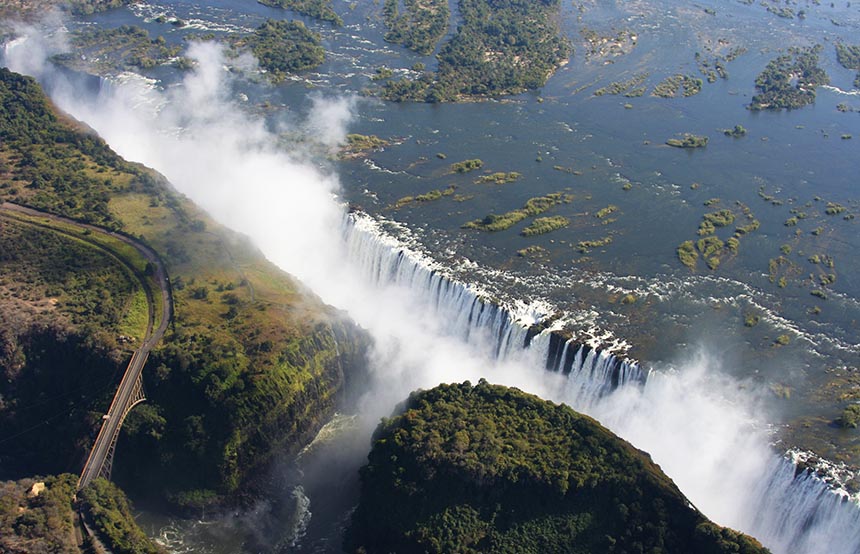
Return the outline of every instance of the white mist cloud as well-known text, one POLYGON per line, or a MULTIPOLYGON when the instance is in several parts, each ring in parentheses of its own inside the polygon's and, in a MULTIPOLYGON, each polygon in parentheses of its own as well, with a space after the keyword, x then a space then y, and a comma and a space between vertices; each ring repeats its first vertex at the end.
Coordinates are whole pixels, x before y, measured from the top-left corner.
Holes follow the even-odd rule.
POLYGON ((194 71, 184 81, 184 87, 179 89, 173 105, 178 107, 194 119, 194 125, 199 127, 203 121, 208 124, 227 115, 230 120, 229 114, 234 110, 223 112, 229 101, 226 97, 227 92, 224 86, 224 74, 228 69, 224 56, 223 50, 218 44, 211 42, 197 42, 191 44, 185 54, 196 62, 194 71))
POLYGON ((67 34, 63 26, 60 12, 52 9, 38 25, 19 22, 8 22, 15 37, 6 47, 4 53, 5 64, 12 70, 24 74, 39 77, 43 75, 46 69, 47 60, 52 56, 69 51, 67 34))
POLYGON ((356 101, 354 97, 342 97, 330 98, 317 94, 312 96, 312 108, 306 124, 309 135, 315 137, 317 141, 330 149, 335 149, 345 143, 348 125, 354 118, 354 111, 356 107, 356 101))

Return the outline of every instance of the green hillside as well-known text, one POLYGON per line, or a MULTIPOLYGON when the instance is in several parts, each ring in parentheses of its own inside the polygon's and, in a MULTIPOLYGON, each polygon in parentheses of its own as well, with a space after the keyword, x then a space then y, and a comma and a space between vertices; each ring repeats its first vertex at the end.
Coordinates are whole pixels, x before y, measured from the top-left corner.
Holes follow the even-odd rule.
POLYGON ((467 382, 413 393, 394 417, 384 420, 376 431, 368 465, 361 469, 361 498, 346 539, 347 552, 371 553, 532 553, 561 552, 589 554, 623 552, 724 554, 729 553, 759 554, 767 552, 755 539, 713 524, 697 511, 647 454, 634 448, 588 417, 515 389, 491 385, 482 380, 476 387, 467 382))

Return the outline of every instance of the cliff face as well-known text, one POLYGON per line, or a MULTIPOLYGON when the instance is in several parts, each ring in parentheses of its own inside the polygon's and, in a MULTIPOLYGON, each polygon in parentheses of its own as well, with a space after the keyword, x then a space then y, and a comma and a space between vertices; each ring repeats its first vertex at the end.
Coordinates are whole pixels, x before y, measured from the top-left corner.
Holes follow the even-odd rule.
POLYGON ((361 498, 345 540, 347 552, 445 553, 558 552, 597 553, 626 552, 673 553, 767 553, 755 539, 711 523, 693 507, 651 459, 592 420, 570 409, 509 388, 482 383, 477 384, 444 385, 411 395, 398 415, 384 421, 376 431, 368 465, 361 470, 361 498))
MULTIPOLYGON (((150 169, 124 161, 88 129, 56 111, 34 80, 0 69, 0 198, 125 234, 150 246, 163 260, 171 281, 175 315, 164 338, 151 355, 142 375, 147 401, 131 411, 119 440, 113 475, 119 483, 181 505, 196 506, 240 497, 277 455, 290 454, 308 442, 333 412, 350 378, 362 374, 368 337, 345 316, 326 305, 294 279, 269 263, 246 239, 218 225, 150 169)), ((14 437, 4 444, 0 478, 19 478, 37 469, 46 473, 78 472, 132 351, 140 345, 147 321, 146 284, 130 267, 146 265, 120 246, 115 256, 90 240, 95 233, 72 228, 65 233, 0 215, 0 343, 0 376, 0 428, 14 437), (42 424, 50 416, 58 425, 42 424)))

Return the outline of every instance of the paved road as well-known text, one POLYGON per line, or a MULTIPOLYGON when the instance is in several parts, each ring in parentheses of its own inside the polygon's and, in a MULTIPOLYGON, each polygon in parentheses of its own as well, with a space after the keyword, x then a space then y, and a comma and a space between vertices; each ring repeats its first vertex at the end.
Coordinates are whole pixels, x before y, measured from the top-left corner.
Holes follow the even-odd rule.
MULTIPOLYGON (((146 334, 140 348, 134 352, 121 381, 81 475, 78 485, 79 490, 88 485, 90 481, 99 475, 106 460, 130 403, 134 401, 136 385, 151 350, 162 338, 172 317, 173 311, 173 302, 166 270, 161 260, 151 248, 129 237, 94 226, 10 203, 0 203, 0 209, 68 224, 97 233, 108 235, 133 247, 155 268, 154 278, 160 289, 161 294, 162 314, 158 327, 154 327, 156 308, 153 292, 147 284, 142 282, 147 298, 149 316, 146 334)), ((93 243, 91 244, 108 252, 135 273, 135 268, 106 246, 93 243)), ((55 230, 49 224, 40 225, 55 230)))

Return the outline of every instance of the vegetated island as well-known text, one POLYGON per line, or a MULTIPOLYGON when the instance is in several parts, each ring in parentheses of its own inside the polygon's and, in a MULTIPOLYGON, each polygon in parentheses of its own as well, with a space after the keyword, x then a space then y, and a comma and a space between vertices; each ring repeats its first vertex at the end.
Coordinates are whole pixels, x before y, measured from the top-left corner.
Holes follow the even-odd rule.
POLYGON ((365 156, 370 152, 380 150, 390 145, 390 141, 379 137, 375 135, 365 135, 354 133, 346 135, 346 143, 341 149, 338 157, 342 159, 353 159, 365 156))
POLYGON ((459 0, 459 10, 462 20, 455 35, 443 46, 437 55, 438 65, 436 72, 424 72, 420 77, 386 81, 380 93, 383 98, 394 101, 449 102, 514 94, 543 86, 551 74, 566 61, 570 53, 568 41, 560 36, 559 24, 561 0, 459 0))
POLYGON ((252 34, 242 37, 233 36, 228 39, 234 48, 240 51, 249 49, 257 59, 260 67, 268 73, 273 82, 282 82, 287 75, 304 71, 317 67, 325 61, 325 51, 321 43, 321 38, 319 34, 309 29, 300 21, 292 21, 267 19, 252 34))
POLYGON ((8 0, 0 0, 0 19, 14 19, 28 21, 34 21, 43 17, 46 13, 55 7, 76 15, 88 15, 131 4, 136 0, 8 0))
POLYGON ((552 216, 548 217, 537 218, 522 230, 520 234, 523 236, 527 237, 544 234, 569 226, 570 220, 563 216, 552 216))
POLYGON ((688 133, 685 133, 682 139, 672 138, 667 140, 666 144, 673 147, 690 149, 697 148, 701 148, 706 146, 709 140, 707 136, 696 135, 688 133))
POLYGON ((644 84, 649 74, 645 72, 636 75, 626 80, 613 82, 608 85, 595 90, 593 96, 614 95, 622 95, 628 98, 640 97, 644 95, 646 91, 644 84))
POLYGON ((475 387, 468 382, 413 393, 393 417, 384 419, 375 432, 367 465, 361 469, 361 494, 344 542, 346 552, 412 554, 534 552, 620 553, 625 552, 740 554, 764 554, 769 552, 753 538, 713 523, 695 509, 676 486, 649 457, 590 418, 572 410, 518 390, 489 384, 482 379, 475 387))
MULTIPOLYGON (((760 224, 750 208, 738 200, 736 204, 746 221, 745 225, 737 225, 731 235, 725 241, 716 236, 718 229, 730 227, 736 221, 737 215, 730 209, 722 209, 703 214, 697 233, 700 238, 695 241, 689 240, 683 242, 676 248, 676 253, 681 263, 692 270, 696 269, 700 253, 711 270, 716 270, 719 266, 724 255, 737 255, 741 239, 759 228, 760 224)), ((719 199, 709 199, 704 205, 711 206, 719 202, 719 199)))
POLYGON ((456 190, 456 186, 452 185, 443 190, 439 189, 434 189, 425 193, 413 196, 406 196, 398 199, 393 206, 394 209, 398 209, 407 205, 415 203, 426 203, 436 201, 444 197, 453 196, 456 190))
POLYGON ((528 217, 539 215, 547 211, 554 206, 563 203, 568 203, 572 201, 572 195, 558 192, 539 197, 535 197, 528 200, 522 208, 508 212, 502 215, 490 214, 483 218, 465 223, 461 228, 495 232, 505 230, 528 217))
MULTIPOLYGON (((170 277, 175 316, 162 341, 151 353, 143 374, 147 401, 129 412, 113 467, 113 477, 135 495, 151 496, 183 509, 232 505, 261 496, 270 464, 277 456, 290 455, 306 445, 333 413, 353 377, 362 371, 369 338, 343 314, 324 304, 294 279, 273 266, 244 238, 225 230, 176 192, 157 173, 122 159, 89 129, 55 110, 34 80, 0 68, 0 201, 10 201, 130 236, 149 245, 162 259, 170 277)), ((116 386, 146 324, 146 301, 141 299, 149 267, 119 246, 99 247, 97 233, 72 224, 58 230, 4 217, 0 242, 0 381, 0 427, 8 439, 0 453, 0 480, 64 473, 69 460, 85 459, 116 386)))
POLYGON ((734 47, 723 56, 717 56, 709 58, 699 52, 695 52, 695 60, 699 69, 700 73, 706 77, 709 83, 714 83, 719 78, 724 79, 728 79, 728 72, 725 64, 733 61, 748 50, 744 47, 734 47))
POLYGON ((398 6, 401 0, 385 0, 383 8, 383 16, 387 31, 383 39, 389 42, 402 45, 422 55, 428 55, 433 52, 437 44, 447 31, 450 12, 447 0, 403 0, 404 13, 400 12, 398 6))
POLYGON ((455 163, 451 164, 451 173, 465 173, 479 169, 483 166, 484 162, 480 159, 470 159, 455 163))
POLYGON ((178 46, 169 46, 163 37, 151 38, 147 30, 133 25, 124 25, 117 28, 92 27, 74 31, 69 36, 74 52, 54 56, 55 61, 72 68, 87 71, 94 71, 100 74, 133 69, 144 70, 169 63, 178 57, 182 48, 178 46))
POLYGON ((607 246, 613 242, 612 236, 607 236, 600 239, 579 241, 576 246, 576 249, 582 254, 586 254, 590 252, 592 248, 600 248, 607 246))
POLYGON ((277 7, 291 10, 297 13, 318 19, 323 21, 327 21, 339 27, 343 25, 343 19, 332 9, 332 0, 258 0, 261 4, 272 7, 277 7))
POLYGON ((518 172, 496 172, 494 173, 480 176, 473 182, 476 184, 485 184, 489 183, 498 185, 502 185, 514 182, 520 179, 523 175, 518 172))
POLYGON ((689 75, 677 74, 666 78, 655 86, 652 95, 663 98, 676 98, 680 90, 684 98, 698 94, 701 90, 703 83, 702 79, 689 75))
POLYGON ((587 46, 586 56, 588 59, 616 57, 627 54, 635 48, 639 37, 632 31, 627 29, 623 29, 613 33, 601 34, 597 30, 586 27, 582 27, 579 32, 587 46))
POLYGON ((724 135, 734 138, 740 138, 746 136, 747 132, 746 128, 739 124, 736 124, 733 128, 729 129, 724 129, 723 131, 724 135))
POLYGON ((755 110, 764 110, 795 109, 814 103, 816 95, 816 86, 829 84, 829 77, 819 66, 819 55, 822 50, 821 44, 811 47, 794 47, 789 49, 787 54, 779 56, 770 62, 757 78, 755 84, 758 92, 752 99, 748 109, 755 110))

